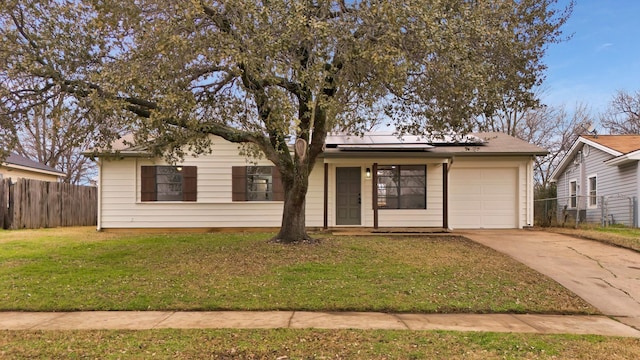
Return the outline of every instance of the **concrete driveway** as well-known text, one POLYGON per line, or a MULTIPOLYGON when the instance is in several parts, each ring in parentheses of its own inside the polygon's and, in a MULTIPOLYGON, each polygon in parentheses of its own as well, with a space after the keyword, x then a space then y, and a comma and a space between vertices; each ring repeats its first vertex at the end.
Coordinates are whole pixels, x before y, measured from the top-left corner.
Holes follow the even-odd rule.
POLYGON ((506 254, 535 270, 553 279, 591 304, 603 313, 640 330, 640 253, 588 240, 584 240, 564 235, 532 230, 466 230, 456 232, 472 240, 506 254))

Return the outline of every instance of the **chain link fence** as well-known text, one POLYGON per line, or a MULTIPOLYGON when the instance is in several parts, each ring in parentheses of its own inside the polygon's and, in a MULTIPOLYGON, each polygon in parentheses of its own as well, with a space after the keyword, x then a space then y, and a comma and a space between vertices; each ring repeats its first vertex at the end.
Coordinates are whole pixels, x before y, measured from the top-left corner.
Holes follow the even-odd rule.
POLYGON ((630 227, 638 227, 638 208, 637 197, 633 195, 617 194, 616 195, 596 196, 578 196, 550 198, 535 200, 534 205, 534 215, 535 225, 545 227, 553 226, 570 227, 576 227, 582 223, 587 223, 598 224, 601 226, 622 225, 630 227))

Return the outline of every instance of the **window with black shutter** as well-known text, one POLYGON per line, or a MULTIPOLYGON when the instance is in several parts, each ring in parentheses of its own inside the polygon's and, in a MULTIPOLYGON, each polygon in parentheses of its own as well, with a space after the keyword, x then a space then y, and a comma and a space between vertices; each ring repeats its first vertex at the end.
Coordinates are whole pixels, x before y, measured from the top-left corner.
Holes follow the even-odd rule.
POLYGON ((273 166, 238 166, 232 168, 232 201, 284 201, 284 190, 282 184, 281 176, 277 168, 273 166))
POLYGON ((197 167, 193 166, 141 166, 141 201, 145 202, 150 201, 197 201, 197 167))

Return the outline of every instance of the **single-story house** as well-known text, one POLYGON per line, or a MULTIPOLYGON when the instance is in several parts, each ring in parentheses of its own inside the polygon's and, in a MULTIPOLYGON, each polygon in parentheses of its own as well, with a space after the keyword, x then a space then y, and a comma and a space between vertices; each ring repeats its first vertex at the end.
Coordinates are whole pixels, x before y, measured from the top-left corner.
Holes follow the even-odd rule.
MULTIPOLYGON (((547 154, 546 150, 501 133, 477 133, 458 138, 449 136, 433 138, 406 136, 400 139, 389 133, 371 133, 364 136, 331 135, 326 138, 326 150, 318 159, 310 177, 306 205, 307 227, 314 228, 357 227, 374 228, 401 227, 425 227, 457 229, 468 228, 521 228, 533 225, 533 157, 547 154)), ((116 144, 113 149, 119 151, 117 160, 104 156, 99 160, 99 204, 98 229, 192 228, 206 231, 218 228, 277 228, 281 224, 283 197, 278 171, 268 160, 251 160, 239 155, 238 145, 212 135, 212 154, 195 157, 186 157, 182 163, 169 165, 161 158, 152 158, 141 148, 116 144)))
POLYGON ((638 196, 640 188, 640 135, 582 135, 574 143, 567 154, 552 174, 552 181, 556 181, 559 211, 557 216, 561 217, 569 215, 580 222, 588 222, 604 224, 618 223, 638 227, 638 196))
POLYGON ((57 182, 66 177, 64 173, 51 167, 32 160, 20 155, 10 152, 6 159, 0 165, 0 179, 12 179, 13 183, 17 178, 22 178, 53 182, 57 182))

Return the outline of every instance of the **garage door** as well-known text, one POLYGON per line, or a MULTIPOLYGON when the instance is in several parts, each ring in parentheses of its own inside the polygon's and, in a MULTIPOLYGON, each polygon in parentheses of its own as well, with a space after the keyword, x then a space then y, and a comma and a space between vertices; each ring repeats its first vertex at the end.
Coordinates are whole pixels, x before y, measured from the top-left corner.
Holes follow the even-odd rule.
POLYGON ((458 168, 454 166, 449 175, 449 210, 450 226, 455 229, 468 228, 517 228, 517 168, 458 168))

